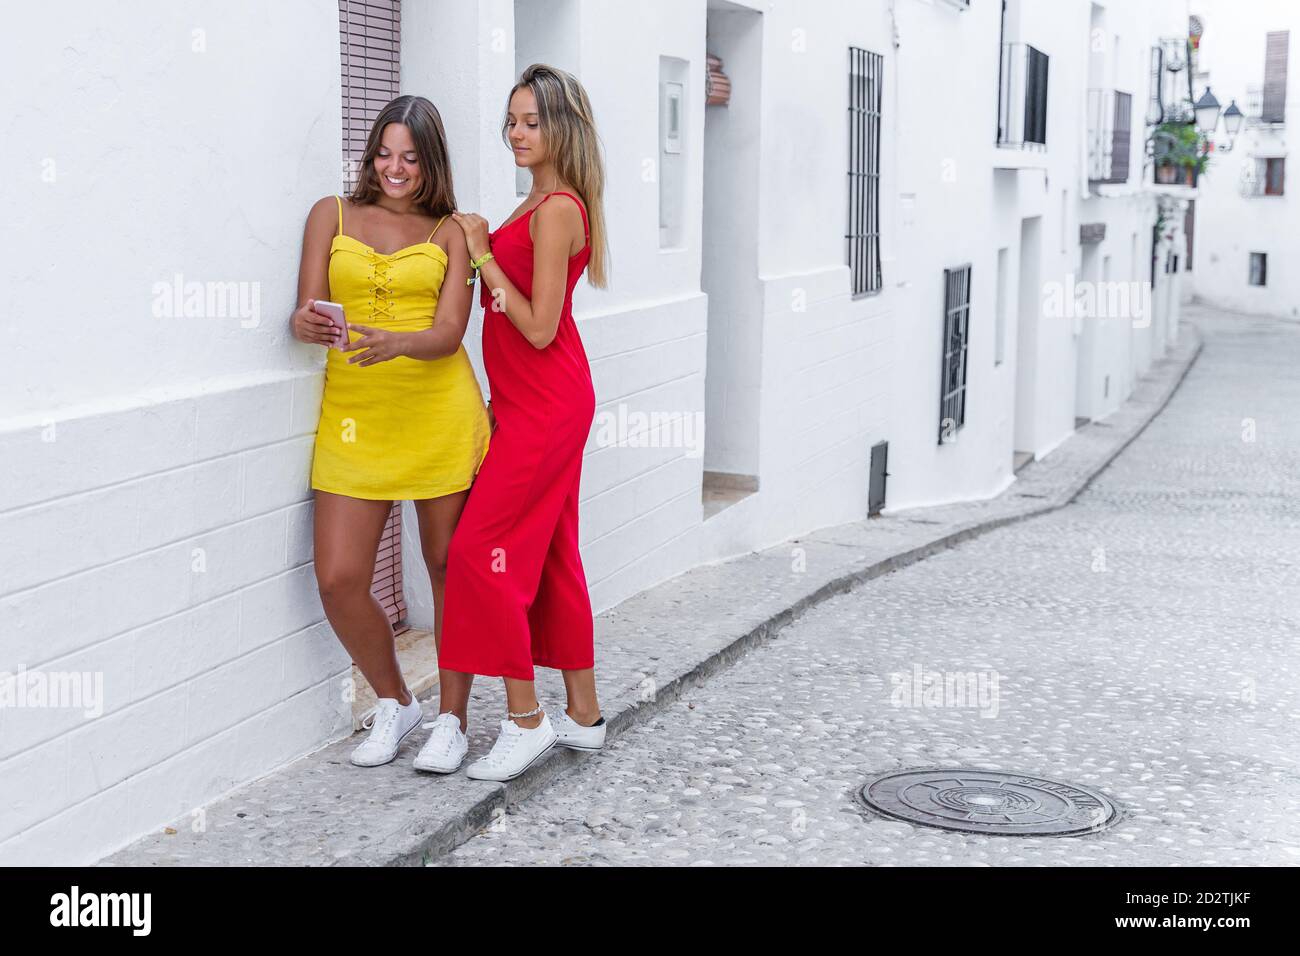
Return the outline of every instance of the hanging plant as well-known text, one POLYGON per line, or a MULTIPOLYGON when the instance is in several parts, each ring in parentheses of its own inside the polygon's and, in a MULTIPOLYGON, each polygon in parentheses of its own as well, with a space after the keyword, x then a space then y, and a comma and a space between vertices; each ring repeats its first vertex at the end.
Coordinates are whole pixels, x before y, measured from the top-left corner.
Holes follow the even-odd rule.
POLYGON ((1198 132, 1193 123, 1166 122, 1159 125, 1153 135, 1153 155, 1157 167, 1183 168, 1189 178, 1197 176, 1206 170, 1213 145, 1208 137, 1198 132))

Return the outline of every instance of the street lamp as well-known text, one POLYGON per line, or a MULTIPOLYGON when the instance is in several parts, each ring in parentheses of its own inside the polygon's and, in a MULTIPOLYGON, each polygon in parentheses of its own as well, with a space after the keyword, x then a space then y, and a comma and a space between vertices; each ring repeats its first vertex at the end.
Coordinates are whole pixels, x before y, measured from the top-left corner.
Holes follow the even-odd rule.
POLYGON ((1204 135, 1212 133, 1217 127, 1221 109, 1221 105, 1208 86, 1206 90, 1194 105, 1195 124, 1199 132, 1204 135))
POLYGON ((1225 130, 1231 140, 1239 132, 1245 117, 1243 112, 1238 108, 1234 98, 1223 115, 1225 130))
POLYGON ((1234 98, 1223 114, 1223 119, 1228 141, 1219 148, 1225 152, 1232 151, 1236 135, 1240 130, 1245 118, 1244 113, 1238 108, 1234 98))

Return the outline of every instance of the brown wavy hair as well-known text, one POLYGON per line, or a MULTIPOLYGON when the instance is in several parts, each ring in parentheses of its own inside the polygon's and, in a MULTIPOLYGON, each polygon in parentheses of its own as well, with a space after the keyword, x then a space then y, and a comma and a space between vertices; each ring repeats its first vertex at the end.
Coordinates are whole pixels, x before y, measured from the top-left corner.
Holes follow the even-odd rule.
MULTIPOLYGON (((566 71, 543 64, 531 64, 522 74, 507 96, 507 115, 511 96, 525 85, 532 91, 537 103, 540 133, 560 179, 572 184, 585 204, 588 216, 591 253, 587 269, 588 280, 593 287, 605 288, 607 283, 608 251, 603 207, 604 171, 599 137, 595 125, 593 111, 586 92, 576 77, 566 71)), ((501 134, 508 147, 508 114, 502 124, 501 134)))
POLYGON ((413 198, 415 206, 430 216, 437 217, 454 211, 457 207, 454 191, 451 165, 444 126, 440 114, 432 102, 421 96, 401 95, 383 107, 372 125, 361 160, 357 183, 348 197, 358 204, 374 203, 382 193, 374 163, 384 129, 391 123, 402 123, 410 131, 421 172, 421 182, 413 198))

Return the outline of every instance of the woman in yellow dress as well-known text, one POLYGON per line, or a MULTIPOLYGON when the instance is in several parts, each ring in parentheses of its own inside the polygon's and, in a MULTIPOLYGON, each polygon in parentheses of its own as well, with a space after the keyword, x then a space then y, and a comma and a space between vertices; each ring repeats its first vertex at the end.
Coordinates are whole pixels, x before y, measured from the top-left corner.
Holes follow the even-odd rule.
POLYGON ((391 626, 371 587, 378 545, 393 501, 412 500, 418 515, 422 553, 430 574, 435 606, 435 641, 440 641, 445 565, 450 539, 489 443, 492 424, 463 343, 473 294, 467 250, 458 226, 448 215, 456 206, 444 129, 436 108, 424 97, 401 96, 381 110, 368 137, 356 186, 348 198, 329 196, 315 203, 306 222, 293 333, 299 341, 327 346, 325 381, 313 461, 315 572, 327 620, 380 699, 370 736, 352 755, 354 765, 375 766, 392 761, 402 740, 421 723, 421 709, 400 673, 391 626), (333 326, 313 309, 316 299, 340 303, 351 332, 346 350, 336 349, 333 326))

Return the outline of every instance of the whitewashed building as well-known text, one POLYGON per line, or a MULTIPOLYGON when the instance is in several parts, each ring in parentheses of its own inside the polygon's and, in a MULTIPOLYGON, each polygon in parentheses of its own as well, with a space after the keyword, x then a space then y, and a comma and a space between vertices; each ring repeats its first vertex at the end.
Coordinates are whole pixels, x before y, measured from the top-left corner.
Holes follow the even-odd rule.
POLYGON ((1300 186, 1293 163, 1288 183, 1288 133, 1295 132, 1300 98, 1291 88, 1288 67, 1295 39, 1300 36, 1300 6, 1290 3, 1231 3, 1220 0, 1194 0, 1191 7, 1203 24, 1204 33, 1198 56, 1202 70, 1213 79, 1213 90, 1226 109, 1234 102, 1242 114, 1240 131, 1234 136, 1219 132, 1211 168, 1197 204, 1193 270, 1195 295, 1199 300, 1225 309, 1248 313, 1300 316, 1300 277, 1293 265, 1300 260, 1300 186))
MULTIPOLYGON (((524 65, 542 60, 578 73, 592 98, 606 152, 612 277, 607 291, 579 285, 574 306, 593 369, 598 405, 582 481, 582 551, 598 611, 693 567, 876 512, 996 495, 1014 482, 1016 466, 1051 453, 1082 422, 1111 412, 1177 334, 1183 211, 1196 186, 1154 187, 1144 148, 1153 45, 1187 35, 1186 0, 824 0, 608 2, 597 0, 313 0, 157 3, 131 16, 82 0, 53 27, 38 7, 14 11, 3 39, 4 274, 10 363, 0 386, 0 664, 18 688, 0 710, 0 862, 85 862, 353 730, 353 705, 341 692, 351 664, 323 619, 311 565, 310 457, 320 397, 322 354, 289 336, 303 221, 313 201, 340 190, 347 159, 377 106, 399 91, 426 95, 440 107, 451 143, 459 204, 500 223, 525 187, 499 137, 506 93, 524 65), (1094 281, 1155 283, 1149 312, 1130 302, 1103 322, 1072 307, 1094 281)), ((395 621, 426 628, 433 618, 410 513, 403 546, 391 538, 380 585, 395 621)), ((473 316, 467 342, 477 364, 481 316, 473 316)))

